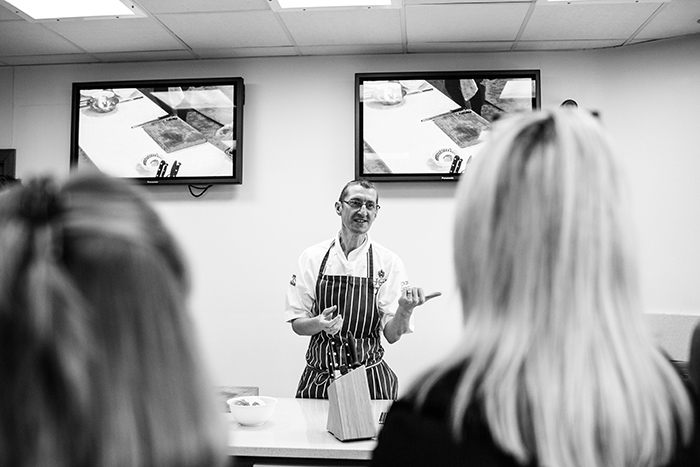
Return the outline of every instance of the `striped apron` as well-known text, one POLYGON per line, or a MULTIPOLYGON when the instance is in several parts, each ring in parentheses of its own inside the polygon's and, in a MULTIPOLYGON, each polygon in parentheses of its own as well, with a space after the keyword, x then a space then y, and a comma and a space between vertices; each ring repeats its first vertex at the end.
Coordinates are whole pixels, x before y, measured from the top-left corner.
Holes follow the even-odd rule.
MULTIPOLYGON (((367 277, 328 275, 324 273, 329 254, 335 243, 333 241, 321 264, 316 284, 316 299, 312 311, 312 316, 317 316, 325 309, 334 305, 338 306, 337 312, 343 317, 343 325, 339 335, 344 336, 352 335, 356 339, 358 359, 366 368, 371 399, 396 399, 398 392, 398 378, 388 365, 382 360, 384 350, 381 344, 381 314, 377 306, 374 282, 372 245, 369 246, 367 254, 367 277)), ((306 365, 299 382, 296 394, 296 398, 312 398, 323 399, 327 398, 327 389, 333 378, 333 349, 339 349, 339 336, 332 337, 324 332, 319 332, 311 337, 306 356, 306 365)), ((347 355, 342 352, 337 358, 348 359, 347 355)))

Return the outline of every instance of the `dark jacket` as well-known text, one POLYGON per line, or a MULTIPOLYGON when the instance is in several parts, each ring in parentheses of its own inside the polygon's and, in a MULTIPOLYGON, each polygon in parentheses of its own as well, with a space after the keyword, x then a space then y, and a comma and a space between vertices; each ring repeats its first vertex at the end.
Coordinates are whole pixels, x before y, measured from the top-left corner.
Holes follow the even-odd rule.
MULTIPOLYGON (((416 466, 505 467, 536 467, 537 462, 524 466, 498 447, 491 436, 480 406, 475 404, 468 408, 464 423, 464 435, 459 442, 454 441, 450 427, 450 403, 459 378, 459 370, 453 370, 445 375, 431 390, 424 405, 418 408, 411 397, 401 398, 392 405, 378 438, 378 443, 373 455, 372 466, 398 466, 407 467, 416 466)), ((695 408, 695 430, 693 439, 689 446, 679 446, 677 454, 668 467, 700 467, 700 406, 695 392, 689 387, 692 402, 695 408)), ((700 352, 700 330, 697 334, 698 351, 700 352)))

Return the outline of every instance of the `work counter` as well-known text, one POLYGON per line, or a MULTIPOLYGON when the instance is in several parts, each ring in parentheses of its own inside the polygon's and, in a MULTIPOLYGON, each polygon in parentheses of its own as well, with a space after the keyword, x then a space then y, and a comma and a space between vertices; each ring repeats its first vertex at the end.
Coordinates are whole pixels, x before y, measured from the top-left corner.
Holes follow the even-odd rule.
MULTIPOLYGON (((229 455, 234 456, 234 466, 271 465, 294 465, 355 466, 368 465, 376 443, 375 439, 346 441, 340 441, 326 429, 329 406, 328 400, 279 398, 272 418, 262 426, 254 427, 241 426, 230 413, 226 414, 229 425, 229 455)), ((378 433, 380 426, 380 416, 389 409, 391 401, 376 400, 372 402, 374 417, 378 433)))

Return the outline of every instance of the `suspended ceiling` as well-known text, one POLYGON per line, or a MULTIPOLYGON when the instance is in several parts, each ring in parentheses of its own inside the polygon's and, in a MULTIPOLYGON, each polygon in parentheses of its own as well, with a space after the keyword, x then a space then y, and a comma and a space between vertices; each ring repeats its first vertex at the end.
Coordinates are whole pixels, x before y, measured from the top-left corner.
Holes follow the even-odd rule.
POLYGON ((146 12, 147 17, 131 19, 70 20, 30 22, 4 5, 0 7, 0 66, 206 59, 252 57, 361 54, 388 54, 573 50, 616 47, 700 33, 700 0, 619 0, 613 3, 559 4, 551 5, 542 0, 397 0, 396 7, 281 11, 269 0, 138 0, 137 4, 146 12))

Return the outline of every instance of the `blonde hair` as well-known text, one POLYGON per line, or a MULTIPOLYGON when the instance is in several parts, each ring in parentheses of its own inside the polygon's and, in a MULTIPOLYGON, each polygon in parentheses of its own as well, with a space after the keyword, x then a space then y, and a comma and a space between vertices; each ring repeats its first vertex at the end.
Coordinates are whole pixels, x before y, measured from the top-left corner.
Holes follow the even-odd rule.
POLYGON ((680 440, 688 441, 693 431, 692 408, 681 379, 653 342, 641 312, 626 195, 612 147, 598 121, 582 110, 563 109, 504 118, 498 122, 491 138, 459 185, 454 236, 454 261, 464 310, 464 334, 454 356, 425 381, 418 392, 422 399, 440 376, 458 365, 464 366, 453 400, 452 428, 456 437, 460 436, 466 410, 472 404, 482 404, 487 424, 496 443, 523 464, 535 461, 540 465, 561 467, 622 466, 648 467, 661 466, 670 459, 680 440))
POLYGON ((72 177, 62 188, 45 179, 7 190, 0 195, 0 377, 0 408, 3 428, 0 432, 0 465, 29 466, 216 466, 225 464, 225 430, 216 411, 214 395, 204 377, 185 306, 188 289, 185 263, 175 242, 151 206, 125 183, 98 175, 72 177))

